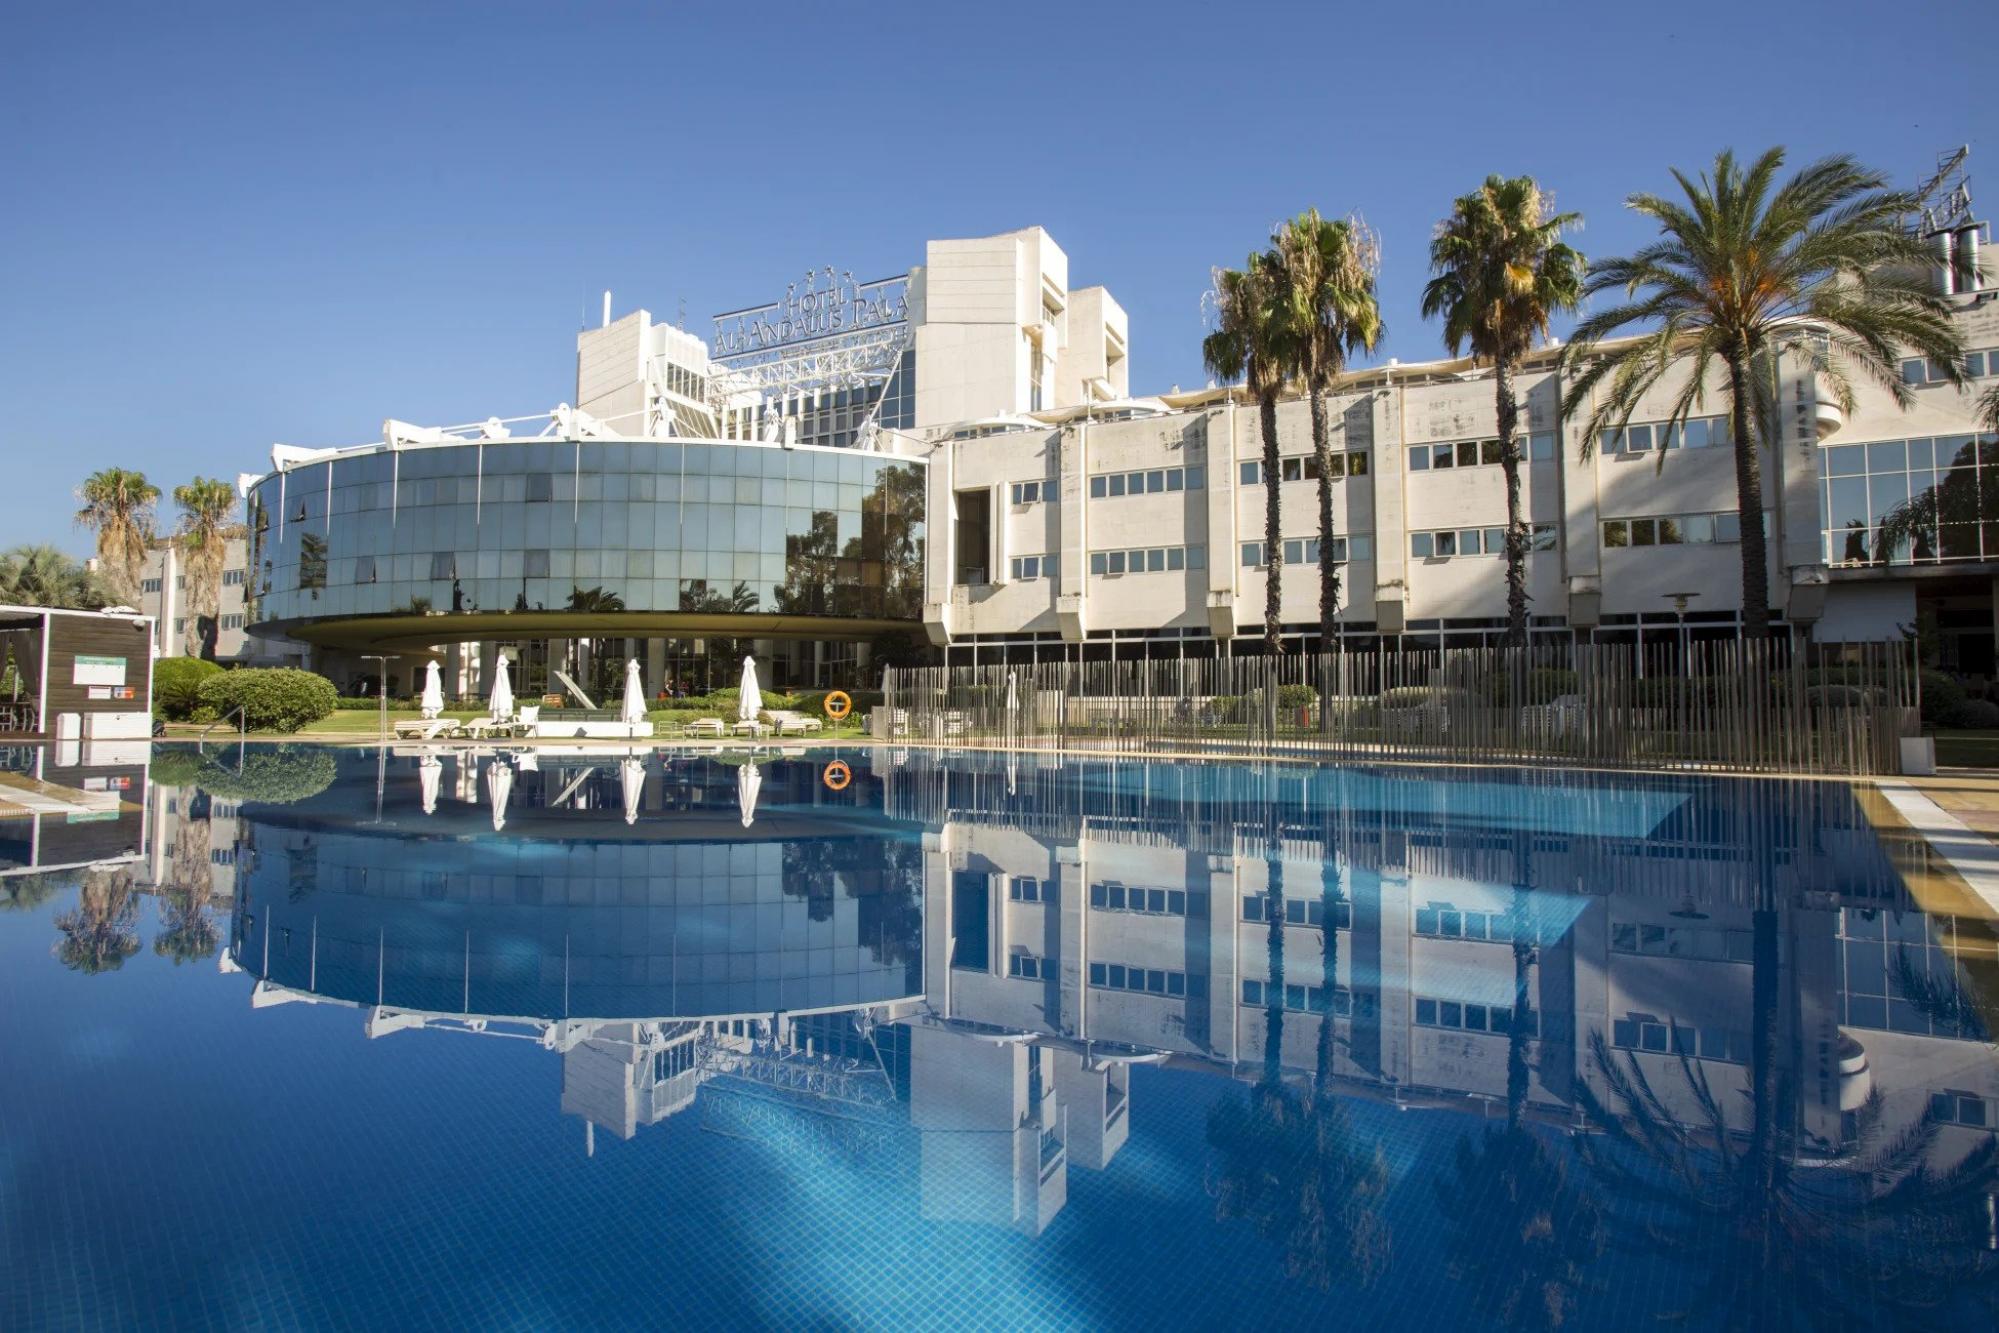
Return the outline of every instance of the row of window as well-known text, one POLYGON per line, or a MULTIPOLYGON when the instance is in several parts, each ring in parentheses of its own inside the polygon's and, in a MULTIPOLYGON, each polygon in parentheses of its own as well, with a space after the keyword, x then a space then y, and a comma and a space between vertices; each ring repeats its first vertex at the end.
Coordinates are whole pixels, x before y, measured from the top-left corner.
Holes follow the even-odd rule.
POLYGON ((1205 468, 1200 465, 1091 475, 1089 495, 1093 498, 1112 498, 1153 493, 1173 493, 1185 490, 1199 490, 1205 488, 1205 468))
MULTIPOLYGON (((1330 1013, 1342 1017, 1352 1016, 1352 995, 1343 987, 1327 987, 1296 984, 1285 984, 1281 1000, 1281 1008, 1293 1012, 1323 1014, 1330 1013)), ((1262 1008, 1277 999, 1275 988, 1260 980, 1246 979, 1242 983, 1242 998, 1245 1005, 1262 1008)), ((1371 1003, 1372 997, 1363 997, 1364 1007, 1371 1003)))
MULTIPOLYGON (((1487 438, 1432 444, 1410 445, 1407 450, 1408 469, 1413 472, 1500 464, 1503 458, 1498 438, 1487 438)), ((1522 443, 1526 459, 1531 462, 1553 461, 1556 457, 1556 435, 1552 432, 1536 432, 1525 436, 1522 443)))
MULTIPOLYGON (((1318 565, 1322 548, 1320 538, 1286 539, 1283 543, 1284 562, 1290 566, 1318 565)), ((1373 558, 1372 535, 1361 535, 1334 538, 1334 559, 1336 563, 1346 563, 1352 560, 1368 560, 1373 558)), ((1241 545, 1242 568, 1265 568, 1265 543, 1249 542, 1241 545)))
MULTIPOLYGON (((1286 925, 1306 926, 1324 929, 1324 897, 1285 897, 1283 906, 1286 925)), ((1242 901, 1242 920, 1252 922, 1267 922, 1269 898, 1267 894, 1247 895, 1242 901)), ((1351 904, 1342 900, 1335 903, 1335 928, 1351 930, 1351 904)))
POLYGON ((1012 578, 1015 582, 1057 577, 1058 572, 1058 556, 1054 553, 1013 557, 1011 561, 1012 578))
POLYGON ((1690 449, 1723 448, 1730 444, 1732 433, 1727 416, 1689 417, 1684 423, 1660 422, 1629 425, 1622 431, 1607 429, 1599 433, 1599 451, 1605 455, 1630 454, 1684 448, 1690 449))
POLYGON ((1968 1092, 1946 1091, 1931 1094, 1929 1105, 1930 1120, 1940 1124, 1952 1124, 1977 1128, 1991 1128, 1999 1125, 1999 1102, 1968 1092))
MULTIPOLYGON (((1502 556, 1505 551, 1506 528, 1501 527, 1414 532, 1410 534, 1412 556, 1416 558, 1443 559, 1467 556, 1502 556)), ((1529 527, 1529 551, 1553 551, 1557 544, 1557 527, 1550 523, 1536 523, 1529 527)))
POLYGON ((1013 901, 1038 903, 1053 901, 1053 886, 1038 877, 1012 876, 1009 879, 1009 898, 1013 901))
POLYGON ((1509 916, 1502 912, 1468 911, 1445 905, 1433 905, 1416 909, 1414 916, 1414 932, 1419 936, 1436 938, 1512 942, 1513 934, 1509 916))
POLYGON ((1132 886, 1113 881, 1090 884, 1090 903, 1093 908, 1151 914, 1200 917, 1208 914, 1208 894, 1200 892, 1189 893, 1183 890, 1132 886))
POLYGON ((1038 980, 1052 979, 1055 970, 1050 966, 1049 960, 1027 953, 1015 952, 1008 955, 1008 976, 1016 978, 1038 980))
POLYGON ((1092 962, 1089 970, 1090 986, 1101 989, 1120 990, 1178 997, 1206 998, 1207 978, 1200 974, 1191 975, 1178 971, 1145 968, 1112 963, 1092 962))
MULTIPOLYGON (((1283 457, 1279 462, 1281 482, 1317 481, 1320 476, 1317 455, 1283 457)), ((1330 454, 1330 475, 1334 480, 1367 475, 1369 468, 1366 451, 1346 451, 1330 454)), ((1239 466, 1239 479, 1242 486, 1256 486, 1264 484, 1264 466, 1261 460, 1241 462, 1239 466)))
POLYGON ((1735 513, 1690 514, 1645 518, 1606 520, 1602 525, 1602 543, 1605 549, 1687 544, 1734 543, 1741 541, 1739 515, 1735 513))
MULTIPOLYGON (((1949 382, 1942 363, 1922 358, 1912 358, 1901 362, 1901 376, 1904 383, 1914 388, 1949 382)), ((1967 353, 1963 368, 1964 374, 1974 379, 1990 375, 1999 375, 1999 348, 1987 348, 1967 353)))
POLYGON ((1056 493, 1056 482, 1044 479, 1024 482, 1016 482, 1011 485, 1011 503, 1016 506, 1039 503, 1055 499, 1056 493))
POLYGON ((1750 962, 1752 937, 1749 931, 1634 923, 1612 923, 1611 948, 1615 952, 1717 961, 1750 962))
MULTIPOLYGON (((221 582, 224 587, 241 586, 245 581, 246 571, 242 569, 228 569, 223 572, 221 582)), ((142 578, 141 589, 142 593, 160 593, 163 589, 163 577, 142 578)), ((176 575, 176 588, 183 591, 187 585, 187 575, 176 575)))
POLYGON ((1094 575, 1110 575, 1204 569, 1205 565, 1205 547, 1200 546, 1148 548, 1112 551, 1098 551, 1090 553, 1090 572, 1094 575))
POLYGON ((1693 1058, 1743 1064, 1748 1062, 1748 1036, 1746 1032, 1717 1026, 1698 1028, 1674 1024, 1647 1017, 1636 1016, 1613 1021, 1613 1045, 1619 1049, 1652 1053, 1682 1055, 1693 1058))
MULTIPOLYGON (((1492 1005, 1424 997, 1415 998, 1415 1021, 1418 1026, 1463 1031, 1509 1034, 1512 1029, 1515 1011, 1511 1006, 1492 1005)), ((1524 1018, 1523 1032, 1525 1036, 1538 1037, 1540 1032, 1538 1011, 1528 1010, 1524 1018)))

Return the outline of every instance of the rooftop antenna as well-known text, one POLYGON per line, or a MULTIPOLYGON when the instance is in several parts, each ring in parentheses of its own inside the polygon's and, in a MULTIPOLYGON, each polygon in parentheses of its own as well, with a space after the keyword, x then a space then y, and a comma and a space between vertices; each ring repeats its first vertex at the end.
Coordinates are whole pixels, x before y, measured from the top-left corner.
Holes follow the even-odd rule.
POLYGON ((683 293, 678 299, 676 322, 676 327, 684 332, 686 328, 686 299, 683 293))
POLYGON ((1938 155, 1936 171, 1913 192, 1914 199, 1921 212, 1923 234, 1932 234, 1951 229, 1970 218, 1971 204, 1968 175, 1964 169, 1969 153, 1968 144, 1938 155))

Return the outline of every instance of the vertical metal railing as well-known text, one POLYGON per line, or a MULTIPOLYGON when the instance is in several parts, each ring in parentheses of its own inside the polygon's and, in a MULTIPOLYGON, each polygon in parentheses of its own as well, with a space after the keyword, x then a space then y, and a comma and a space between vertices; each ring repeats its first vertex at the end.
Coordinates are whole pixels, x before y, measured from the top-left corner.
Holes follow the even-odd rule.
POLYGON ((1178 753, 1445 762, 1553 760, 1610 767, 1857 774, 1894 771, 1898 739, 1917 730, 1917 672, 1909 644, 1799 644, 1780 639, 1689 641, 1666 645, 1585 644, 1533 648, 1471 647, 1302 656, 1022 663, 942 668, 891 668, 886 677, 882 738, 978 747, 1084 750, 1120 754, 1178 753))

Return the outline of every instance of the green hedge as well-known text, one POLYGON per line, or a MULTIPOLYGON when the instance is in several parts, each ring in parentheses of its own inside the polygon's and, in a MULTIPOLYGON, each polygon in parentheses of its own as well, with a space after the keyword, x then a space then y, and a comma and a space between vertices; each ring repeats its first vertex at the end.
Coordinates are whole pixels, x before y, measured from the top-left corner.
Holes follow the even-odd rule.
POLYGON ((329 787, 337 774, 333 754, 319 747, 287 744, 246 747, 240 773, 234 763, 198 754, 194 749, 177 747, 162 750, 153 761, 149 775, 153 782, 168 786, 193 786, 218 799, 286 804, 308 799, 329 787))
POLYGON ((166 657, 158 660, 153 667, 153 710, 156 717, 175 721, 187 720, 199 705, 199 688, 204 681, 222 673, 223 668, 213 662, 193 657, 166 657))
POLYGON ((291 732, 331 714, 338 704, 338 695, 330 681, 312 672, 289 668, 230 670, 202 681, 197 692, 200 705, 224 717, 237 707, 242 707, 246 724, 252 729, 291 732))

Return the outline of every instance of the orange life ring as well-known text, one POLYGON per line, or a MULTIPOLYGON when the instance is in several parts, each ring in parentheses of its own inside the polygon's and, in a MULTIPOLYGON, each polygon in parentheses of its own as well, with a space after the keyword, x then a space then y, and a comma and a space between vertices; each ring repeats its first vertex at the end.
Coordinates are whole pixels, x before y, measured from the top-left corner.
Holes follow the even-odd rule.
POLYGON ((852 710, 852 702, 850 696, 843 691, 835 690, 827 695, 823 701, 822 707, 829 718, 836 722, 844 719, 852 710))
POLYGON ((848 765, 842 761, 836 760, 828 764, 823 773, 822 780, 828 789, 834 791, 844 790, 852 781, 852 773, 848 765))

